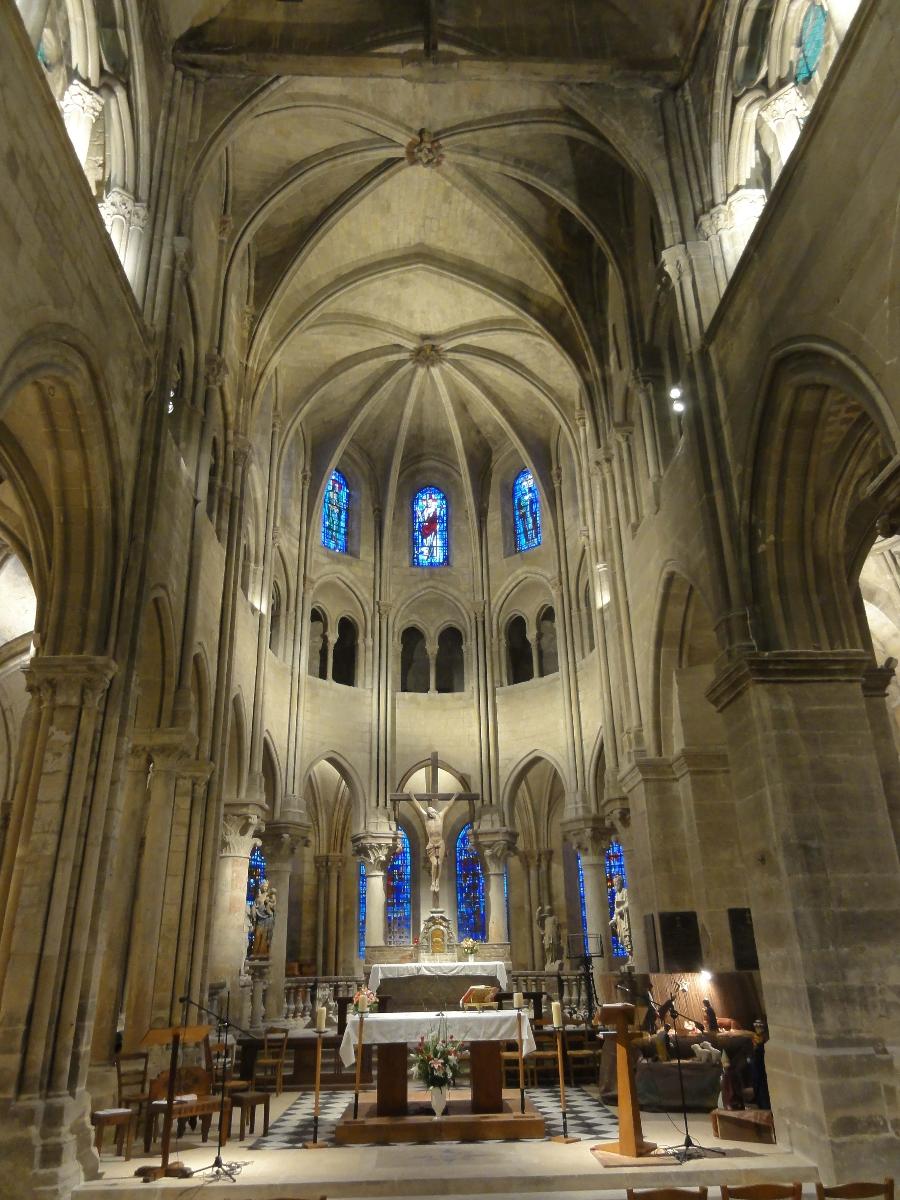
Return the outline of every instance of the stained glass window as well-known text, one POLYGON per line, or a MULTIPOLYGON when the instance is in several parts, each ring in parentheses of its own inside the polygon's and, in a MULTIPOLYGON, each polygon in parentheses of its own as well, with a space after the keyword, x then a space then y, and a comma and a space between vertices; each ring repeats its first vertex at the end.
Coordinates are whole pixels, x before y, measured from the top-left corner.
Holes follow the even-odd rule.
POLYGON ((438 567, 447 565, 449 561, 448 518, 447 496, 437 487, 429 486, 421 489, 415 494, 412 503, 412 565, 418 567, 438 567))
POLYGON ((364 863, 360 862, 358 866, 358 955, 359 959, 365 959, 366 939, 366 916, 367 880, 364 863))
MULTIPOLYGON (((625 868, 623 848, 617 840, 613 840, 606 851, 605 858, 606 879, 610 920, 613 916, 615 899, 615 876, 621 876, 624 884, 627 888, 627 880, 625 868)), ((611 932, 613 957, 628 959, 628 953, 613 928, 611 932)))
POLYGON ((588 936, 588 929, 586 909, 585 888, 582 858, 580 852, 577 855, 578 886, 584 951, 585 955, 590 954, 588 936))
POLYGON ((795 81, 799 84, 808 83, 812 78, 818 65, 824 46, 827 17, 826 9, 814 0, 806 10, 801 23, 795 72, 795 81))
POLYGON ((472 824, 468 823, 461 829, 456 842, 456 876, 458 936, 460 940, 469 937, 476 941, 484 941, 486 936, 484 878, 481 860, 474 842, 472 824))
POLYGON ((329 479, 323 503, 321 541, 325 548, 342 553, 348 553, 348 521, 350 494, 349 486, 346 479, 340 471, 334 470, 329 479))
MULTIPOLYGON (((265 857, 259 845, 255 845, 251 852, 249 862, 246 900, 248 907, 254 903, 262 881, 267 877, 267 866, 265 857)), ((250 928, 247 935, 248 941, 248 950, 253 944, 254 930, 250 928)))
POLYGON ((410 842, 405 829, 399 827, 400 845, 388 864, 385 876, 386 910, 386 945, 408 944, 411 940, 411 865, 410 842))
POLYGON ((519 473, 514 482, 512 494, 517 552, 522 552, 540 546, 542 539, 541 510, 539 493, 531 471, 526 468, 519 473))

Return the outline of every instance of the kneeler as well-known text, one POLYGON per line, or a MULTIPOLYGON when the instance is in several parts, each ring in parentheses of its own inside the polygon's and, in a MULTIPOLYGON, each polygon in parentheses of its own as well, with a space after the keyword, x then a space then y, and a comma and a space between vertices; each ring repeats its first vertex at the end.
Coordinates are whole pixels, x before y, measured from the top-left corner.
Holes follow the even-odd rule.
MULTIPOLYGON (((140 1048, 146 1050, 155 1045, 170 1045, 169 1074, 163 1128, 161 1152, 161 1165, 157 1167, 144 1166, 134 1173, 146 1180, 168 1177, 189 1178, 192 1172, 180 1162, 170 1163, 169 1159, 180 1050, 183 1045, 197 1044, 209 1035, 211 1027, 207 1025, 158 1028, 149 1030, 140 1043, 140 1048)), ((148 1109, 148 1120, 152 1121, 152 1103, 148 1109)), ((186 1110, 178 1115, 193 1115, 186 1110)))

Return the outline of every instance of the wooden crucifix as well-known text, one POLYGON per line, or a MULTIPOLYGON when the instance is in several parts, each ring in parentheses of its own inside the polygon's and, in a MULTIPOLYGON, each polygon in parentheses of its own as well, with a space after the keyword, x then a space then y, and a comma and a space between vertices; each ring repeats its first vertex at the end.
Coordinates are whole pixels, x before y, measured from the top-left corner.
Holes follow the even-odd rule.
POLYGON ((444 839, 442 829, 444 815, 455 800, 468 801, 470 821, 474 822, 475 802, 480 798, 477 793, 459 791, 455 792, 439 792, 438 787, 439 757, 437 751, 432 751, 427 772, 427 790, 423 792, 404 792, 392 793, 390 798, 394 806, 395 822, 398 815, 399 802, 413 802, 423 819, 427 834, 426 854, 431 868, 431 889, 434 906, 437 906, 440 887, 440 877, 445 851, 444 839), (440 811, 436 808, 438 804, 447 805, 440 811))

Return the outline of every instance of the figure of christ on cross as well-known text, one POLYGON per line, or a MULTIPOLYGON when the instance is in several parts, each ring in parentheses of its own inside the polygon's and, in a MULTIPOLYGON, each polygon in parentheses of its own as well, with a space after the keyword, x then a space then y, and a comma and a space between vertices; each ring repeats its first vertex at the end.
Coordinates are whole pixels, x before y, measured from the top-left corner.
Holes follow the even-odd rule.
POLYGON ((438 752, 432 751, 427 774, 427 791, 417 793, 394 792, 390 797, 395 806, 401 802, 412 802, 422 817, 427 833, 426 855, 430 864, 431 877, 432 906, 437 909, 440 886, 440 878, 445 852, 443 832, 443 819, 451 804, 457 799, 469 802, 471 813, 475 801, 479 798, 478 794, 460 791, 443 793, 438 790, 438 752), (446 805, 440 812, 436 807, 437 803, 446 805))

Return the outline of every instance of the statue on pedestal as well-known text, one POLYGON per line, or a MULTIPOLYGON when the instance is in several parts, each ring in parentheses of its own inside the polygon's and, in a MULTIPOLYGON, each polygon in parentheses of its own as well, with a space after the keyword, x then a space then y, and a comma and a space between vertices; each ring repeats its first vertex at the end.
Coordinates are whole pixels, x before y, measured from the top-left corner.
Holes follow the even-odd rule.
POLYGON ((613 916, 609 923, 612 929, 625 949, 629 959, 632 957, 633 951, 631 932, 628 893, 622 876, 617 874, 614 878, 615 891, 613 916))
POLYGON ((535 919, 541 934, 544 956, 544 970, 549 971, 556 971, 559 967, 562 956, 559 928, 559 921, 554 912, 551 905, 537 907, 535 919))
POLYGON ((256 958, 268 957, 270 953, 272 936, 275 920, 277 899, 275 890, 270 888, 268 880, 262 879, 255 900, 248 906, 253 935, 250 956, 256 958))

